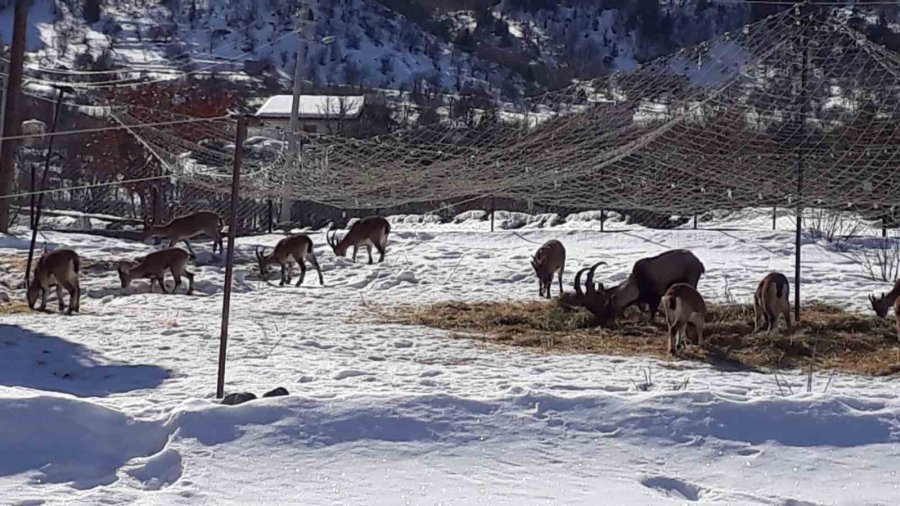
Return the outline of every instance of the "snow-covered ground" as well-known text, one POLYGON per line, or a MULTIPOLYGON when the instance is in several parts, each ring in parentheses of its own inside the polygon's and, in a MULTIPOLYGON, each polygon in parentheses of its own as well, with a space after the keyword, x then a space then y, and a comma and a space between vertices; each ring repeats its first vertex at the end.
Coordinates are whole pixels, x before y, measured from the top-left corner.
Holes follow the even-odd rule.
MULTIPOLYGON (((771 270, 793 270, 793 224, 785 217, 773 233, 768 216, 747 214, 724 223, 701 223, 701 229, 651 230, 622 223, 607 223, 616 233, 600 233, 598 222, 572 220, 553 227, 489 231, 487 221, 394 225, 385 264, 367 265, 333 257, 321 232, 312 233, 326 282, 321 288, 312 271, 299 289, 259 281, 252 258, 255 245, 274 245, 280 235, 239 238, 225 390, 261 393, 281 385, 292 395, 221 407, 214 399, 223 276, 221 260, 201 248, 195 296, 148 294, 146 280, 122 291, 111 263, 83 269, 82 314, 24 313, 0 317, 0 502, 15 504, 61 503, 362 504, 678 504, 693 502, 732 504, 897 504, 900 500, 900 409, 896 379, 836 375, 816 374, 810 394, 799 371, 784 373, 794 393, 779 388, 772 374, 722 371, 704 364, 634 358, 545 354, 451 339, 438 330, 373 323, 366 305, 458 300, 535 299, 538 291, 527 259, 544 240, 559 238, 568 249, 568 285, 575 270, 601 258, 611 265, 603 274, 604 282, 623 280, 634 260, 671 248, 690 247, 707 266, 699 287, 709 299, 747 301, 761 276, 771 270)), ((888 287, 866 279, 853 259, 822 242, 805 241, 803 295, 863 311, 868 293, 888 287)), ((49 244, 76 248, 87 263, 112 262, 146 254, 153 246, 80 234, 49 234, 49 244)), ((27 251, 26 232, 0 239, 1 263, 27 251)))

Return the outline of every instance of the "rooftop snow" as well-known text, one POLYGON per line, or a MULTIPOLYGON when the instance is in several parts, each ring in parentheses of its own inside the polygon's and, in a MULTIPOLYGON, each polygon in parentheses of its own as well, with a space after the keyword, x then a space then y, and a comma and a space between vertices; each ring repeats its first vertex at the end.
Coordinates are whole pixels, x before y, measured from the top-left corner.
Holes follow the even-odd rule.
MULTIPOLYGON (((340 117, 342 113, 345 118, 355 118, 360 115, 365 100, 363 96, 331 96, 323 95, 319 96, 301 95, 299 113, 300 118, 313 119, 323 119, 340 117)), ((262 117, 279 118, 290 117, 292 104, 292 95, 276 95, 267 99, 257 112, 255 116, 262 117)))

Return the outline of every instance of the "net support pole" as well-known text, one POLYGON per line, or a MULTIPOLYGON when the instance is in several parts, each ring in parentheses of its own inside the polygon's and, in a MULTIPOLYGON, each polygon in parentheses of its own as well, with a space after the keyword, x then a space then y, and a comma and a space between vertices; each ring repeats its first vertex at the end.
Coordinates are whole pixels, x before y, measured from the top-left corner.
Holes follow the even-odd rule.
POLYGON ((268 220, 267 225, 267 230, 270 235, 273 231, 274 227, 273 206, 273 202, 270 198, 267 203, 267 216, 268 220))
POLYGON ((696 211, 693 215, 693 229, 696 230, 697 230, 697 215, 696 211))
POLYGON ((800 80, 799 101, 797 112, 799 123, 799 141, 797 147, 797 196, 795 242, 795 275, 794 283, 795 289, 794 316, 795 322, 800 322, 801 288, 801 249, 803 184, 804 176, 804 152, 805 116, 808 57, 808 40, 807 33, 809 12, 803 9, 801 21, 804 25, 801 34, 801 49, 803 54, 800 80))
POLYGON ((216 397, 220 399, 224 396, 224 387, 227 343, 229 323, 233 273, 234 251, 237 220, 237 216, 240 181, 240 173, 243 155, 243 142, 246 135, 246 120, 243 116, 239 116, 237 125, 231 194, 229 218, 228 244, 226 256, 226 268, 224 286, 222 315, 219 352, 216 397))
MULTIPOLYGON (((25 274, 26 287, 29 286, 31 269, 33 261, 34 253, 39 226, 40 217, 44 194, 42 190, 46 189, 54 145, 55 133, 58 122, 65 93, 64 89, 60 88, 55 106, 54 113, 49 132, 51 134, 48 141, 43 174, 42 175, 37 200, 34 206, 34 213, 32 217, 31 227, 32 231, 25 274)), ((34 171, 32 168, 32 178, 34 178, 34 171)))
POLYGON ((777 206, 773 206, 772 219, 772 230, 774 231, 776 230, 777 214, 777 206))
POLYGON ((490 221, 490 229, 492 233, 494 231, 495 221, 495 197, 492 195, 490 199, 490 212, 491 216, 490 221))

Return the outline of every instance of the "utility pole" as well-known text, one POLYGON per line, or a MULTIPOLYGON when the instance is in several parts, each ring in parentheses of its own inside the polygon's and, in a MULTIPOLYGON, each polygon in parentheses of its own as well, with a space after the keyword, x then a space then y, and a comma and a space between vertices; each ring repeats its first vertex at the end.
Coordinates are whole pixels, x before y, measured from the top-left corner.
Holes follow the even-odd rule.
MULTIPOLYGON (((306 41, 309 35, 314 9, 310 6, 308 11, 300 16, 301 29, 298 33, 298 43, 293 82, 292 103, 289 125, 289 167, 297 162, 299 149, 297 138, 297 133, 299 129, 299 113, 302 90, 302 63, 306 50, 306 41)), ((292 217, 291 213, 293 202, 286 193, 282 200, 281 217, 281 222, 290 222, 292 217)), ((289 192, 287 183, 284 191, 289 192)))
MULTIPOLYGON (((28 10, 30 6, 30 0, 16 0, 15 6, 13 34, 8 78, 6 92, 2 128, 2 137, 18 136, 21 130, 18 118, 18 107, 23 71, 28 10)), ((2 143, 0 147, 0 197, 5 197, 11 194, 15 176, 16 165, 15 160, 18 141, 10 140, 2 143)), ((9 198, 0 198, 0 233, 8 233, 11 202, 9 198)))

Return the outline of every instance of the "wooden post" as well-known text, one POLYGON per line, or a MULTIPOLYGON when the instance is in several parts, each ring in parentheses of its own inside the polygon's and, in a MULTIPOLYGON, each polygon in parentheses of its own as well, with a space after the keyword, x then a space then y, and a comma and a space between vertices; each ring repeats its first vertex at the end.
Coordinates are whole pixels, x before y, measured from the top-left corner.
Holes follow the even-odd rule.
MULTIPOLYGON (((28 12, 31 0, 16 0, 15 5, 14 20, 7 85, 3 118, 3 124, 2 137, 18 136, 22 129, 19 120, 18 109, 21 101, 19 96, 22 82, 28 12)), ((15 178, 16 156, 16 150, 19 144, 18 140, 5 140, 0 147, 0 196, 6 197, 11 194, 12 189, 15 178)), ((0 198, 0 233, 9 233, 10 207, 12 203, 10 198, 0 198)))
POLYGON ((216 397, 221 399, 224 395, 224 380, 229 319, 230 315, 230 303, 232 287, 235 238, 237 223, 237 216, 240 179, 240 173, 243 155, 243 142, 246 135, 246 120, 242 115, 238 118, 234 158, 228 234, 229 238, 226 256, 226 267, 224 287, 222 316, 218 365, 218 372, 216 397))
POLYGON ((53 134, 56 129, 65 92, 63 89, 59 89, 58 96, 50 129, 50 135, 45 160, 44 172, 43 172, 40 185, 39 193, 35 207, 32 225, 32 233, 25 273, 26 288, 30 282, 30 276, 39 224, 40 217, 44 194, 46 187, 52 156, 55 136, 53 134))

